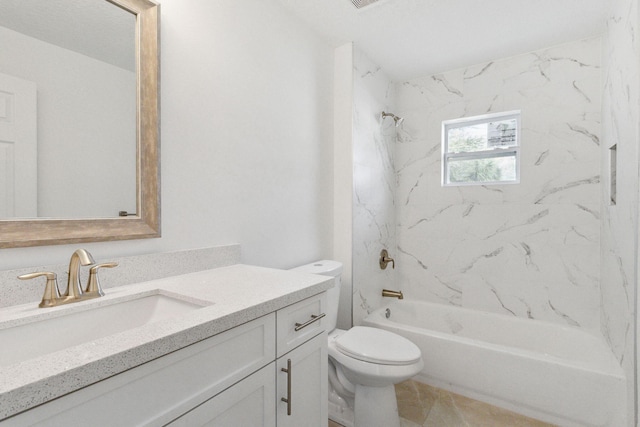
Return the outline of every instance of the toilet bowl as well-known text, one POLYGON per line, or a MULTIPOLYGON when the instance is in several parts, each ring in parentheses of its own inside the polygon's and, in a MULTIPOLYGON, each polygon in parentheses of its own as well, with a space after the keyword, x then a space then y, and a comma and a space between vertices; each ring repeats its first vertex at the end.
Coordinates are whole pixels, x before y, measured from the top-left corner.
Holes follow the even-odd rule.
POLYGON ((412 377, 422 370, 423 364, 420 349, 409 340, 391 332, 370 327, 356 326, 348 330, 335 329, 340 291, 340 276, 343 264, 335 261, 324 260, 295 268, 294 270, 334 277, 335 287, 327 291, 327 304, 329 371, 329 418, 347 427, 400 427, 400 422, 394 385, 412 377))

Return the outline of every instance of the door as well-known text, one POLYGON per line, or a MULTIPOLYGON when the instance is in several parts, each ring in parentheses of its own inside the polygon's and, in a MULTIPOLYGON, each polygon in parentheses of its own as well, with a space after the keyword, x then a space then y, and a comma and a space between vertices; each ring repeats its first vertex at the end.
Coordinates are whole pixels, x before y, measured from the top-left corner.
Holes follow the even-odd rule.
POLYGON ((0 219, 16 217, 37 217, 37 135, 36 84, 32 82, 0 73, 0 219))

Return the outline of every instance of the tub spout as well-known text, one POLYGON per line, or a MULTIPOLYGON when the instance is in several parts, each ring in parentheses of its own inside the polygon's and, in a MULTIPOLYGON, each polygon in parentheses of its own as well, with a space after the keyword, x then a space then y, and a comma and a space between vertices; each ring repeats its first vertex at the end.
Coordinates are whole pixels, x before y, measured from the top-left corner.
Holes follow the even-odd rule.
POLYGON ((399 299, 403 299, 403 293, 400 291, 396 291, 384 289, 382 291, 382 296, 385 297, 394 297, 399 299))

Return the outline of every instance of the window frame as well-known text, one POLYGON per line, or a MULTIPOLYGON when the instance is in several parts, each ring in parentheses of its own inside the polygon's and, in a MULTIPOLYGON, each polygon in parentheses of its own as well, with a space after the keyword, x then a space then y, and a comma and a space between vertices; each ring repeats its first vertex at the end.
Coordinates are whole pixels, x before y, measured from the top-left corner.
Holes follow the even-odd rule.
POLYGON ((520 159, 521 137, 521 110, 510 111, 473 116, 443 121, 442 126, 441 145, 442 149, 441 174, 441 186, 446 187, 468 186, 479 185, 499 185, 520 184, 520 159), (509 120, 516 119, 516 132, 515 145, 508 148, 497 148, 479 151, 454 153, 448 152, 448 130, 453 129, 497 121, 509 120), (512 155, 515 159, 515 169, 516 176, 514 180, 504 181, 460 182, 448 182, 449 173, 449 160, 471 160, 490 159, 502 157, 511 157, 512 155))

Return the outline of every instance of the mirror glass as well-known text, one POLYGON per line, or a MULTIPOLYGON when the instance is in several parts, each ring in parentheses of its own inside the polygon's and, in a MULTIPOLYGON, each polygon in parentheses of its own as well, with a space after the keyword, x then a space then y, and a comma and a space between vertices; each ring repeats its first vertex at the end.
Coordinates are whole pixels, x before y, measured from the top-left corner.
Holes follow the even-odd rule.
POLYGON ((159 111, 159 32, 160 6, 151 0, 0 0, 0 154, 0 248, 160 237, 159 111))
POLYGON ((134 213, 137 209, 136 149, 137 142, 136 14, 105 0, 0 0, 0 150, 0 165, 7 165, 0 172, 0 219, 37 218, 116 218, 121 210, 134 213))

